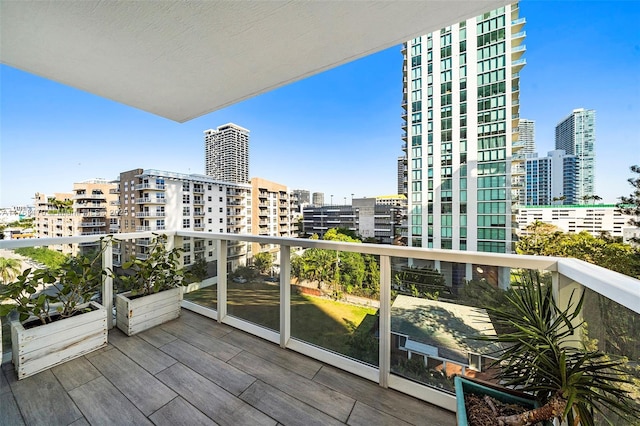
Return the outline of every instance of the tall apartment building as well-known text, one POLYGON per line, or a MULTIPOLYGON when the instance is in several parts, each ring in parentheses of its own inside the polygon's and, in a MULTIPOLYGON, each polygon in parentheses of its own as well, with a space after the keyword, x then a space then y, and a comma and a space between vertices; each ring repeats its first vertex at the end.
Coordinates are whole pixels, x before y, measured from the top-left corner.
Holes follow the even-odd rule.
MULTIPOLYGON (((250 192, 252 188, 247 184, 220 181, 208 176, 193 174, 186 174, 148 169, 135 169, 121 173, 118 188, 120 199, 120 232, 134 232, 151 231, 160 233, 166 230, 179 230, 202 231, 214 233, 251 233, 251 223, 246 219, 251 206, 250 192)), ((215 260, 215 246, 212 240, 183 237, 183 263, 188 265, 202 258, 208 261, 215 260)), ((120 261, 126 261, 132 254, 144 258, 148 252, 149 240, 139 238, 134 242, 124 243, 113 252, 122 256, 120 261)), ((246 263, 247 243, 229 243, 227 253, 230 267, 234 268, 238 265, 246 263)))
MULTIPOLYGON (((404 62, 403 136, 408 168, 408 197, 409 209, 408 242, 410 246, 509 253, 513 250, 512 205, 517 202, 518 188, 512 187, 524 170, 515 166, 524 160, 514 155, 522 146, 518 143, 519 93, 519 72, 526 63, 522 56, 525 52, 523 27, 526 19, 518 17, 519 9, 516 3, 408 41, 403 46, 404 62)), ((471 276, 469 267, 464 276, 471 276)))
POLYGON ((568 155, 562 150, 555 150, 549 152, 547 157, 539 157, 535 154, 527 154, 525 165, 526 180, 525 187, 525 196, 521 200, 521 204, 529 206, 535 206, 557 204, 576 204, 577 200, 576 196, 577 158, 573 155, 568 155))
POLYGON ((407 194, 407 159, 405 155, 397 157, 397 188, 398 194, 407 194))
MULTIPOLYGON (((519 134, 519 138, 517 144, 523 147, 513 156, 521 159, 531 155, 536 155, 535 140, 535 121, 520 118, 518 126, 519 134)), ((520 161, 513 164, 512 168, 518 171, 512 179, 515 187, 519 188, 518 193, 518 201, 522 204, 527 202, 525 187, 524 165, 520 161)))
MULTIPOLYGON (((36 208, 35 223, 36 237, 41 238, 107 234, 113 231, 113 223, 117 223, 118 212, 113 204, 117 199, 117 195, 113 192, 118 186, 103 179, 93 179, 82 182, 73 183, 73 193, 57 193, 51 196, 36 192, 35 199, 36 208)), ((99 245, 98 241, 75 244, 65 244, 50 248, 65 254, 76 254, 95 249, 99 245)))
MULTIPOLYGON (((290 192, 286 186, 260 178, 253 177, 251 181, 252 193, 252 206, 251 219, 253 235, 296 238, 298 233, 294 217, 297 207, 297 198, 290 192)), ((269 252, 274 255, 275 265, 279 265, 279 246, 268 244, 252 243, 252 253, 269 252)))
POLYGON ((519 141, 523 147, 519 154, 522 155, 528 154, 532 154, 536 153, 535 134, 535 121, 526 119, 520 118, 518 123, 519 133, 519 141))
POLYGON ((558 124, 555 129, 555 148, 563 150, 568 154, 577 156, 578 162, 577 190, 576 196, 578 202, 584 204, 589 202, 583 198, 595 195, 595 144, 596 140, 595 129, 595 110, 588 110, 581 108, 575 110, 567 117, 558 124))
POLYGON ((249 183, 249 130, 231 123, 219 126, 216 130, 211 129, 204 131, 205 139, 205 155, 206 175, 210 176, 219 181, 241 183, 249 183))

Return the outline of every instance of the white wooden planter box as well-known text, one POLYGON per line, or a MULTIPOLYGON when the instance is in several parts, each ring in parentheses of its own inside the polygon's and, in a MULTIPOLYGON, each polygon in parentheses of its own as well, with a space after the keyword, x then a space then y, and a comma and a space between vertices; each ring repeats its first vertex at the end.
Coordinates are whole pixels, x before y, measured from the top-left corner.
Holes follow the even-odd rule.
POLYGON ((133 335, 158 325, 179 317, 182 298, 182 288, 178 287, 134 299, 129 299, 130 292, 123 293, 116 295, 116 323, 117 327, 129 336, 133 335))
POLYGON ((88 303, 95 309, 94 310, 44 325, 40 325, 27 329, 18 321, 11 321, 12 347, 12 358, 19 379, 25 378, 42 371, 93 351, 107 345, 107 310, 101 305, 95 302, 88 303))

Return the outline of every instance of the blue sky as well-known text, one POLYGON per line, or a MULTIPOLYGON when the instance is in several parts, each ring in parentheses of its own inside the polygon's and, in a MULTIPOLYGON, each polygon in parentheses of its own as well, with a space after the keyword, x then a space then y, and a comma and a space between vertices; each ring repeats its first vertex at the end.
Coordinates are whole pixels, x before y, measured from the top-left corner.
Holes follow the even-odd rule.
MULTIPOLYGON (((115 179, 120 172, 138 167, 204 175, 203 131, 231 121, 250 130, 250 175, 275 181, 296 189, 324 192, 326 202, 343 203, 351 198, 396 193, 396 159, 401 153, 402 55, 398 46, 188 122, 180 124, 4 66, 0 66, 0 207, 31 203, 34 192, 68 192, 74 183, 96 177, 115 179)), ((640 164, 640 36, 637 25, 640 20, 640 1, 604 2, 553 2, 521 1, 521 15, 526 18, 527 65, 521 73, 521 117, 536 120, 536 141, 540 155, 554 148, 554 126, 578 107, 596 109, 596 193, 607 202, 615 202, 617 197, 631 193, 629 165, 640 164)))

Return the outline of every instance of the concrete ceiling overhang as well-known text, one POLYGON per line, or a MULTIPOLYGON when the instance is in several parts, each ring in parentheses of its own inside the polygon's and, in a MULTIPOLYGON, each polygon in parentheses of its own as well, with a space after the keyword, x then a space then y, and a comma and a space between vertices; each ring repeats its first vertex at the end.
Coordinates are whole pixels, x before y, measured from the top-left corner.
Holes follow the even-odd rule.
POLYGON ((401 43, 415 37, 507 4, 504 0, 438 1, 240 1, 19 1, 5 0, 0 3, 1 30, 0 59, 4 64, 128 105, 177 121, 183 122, 336 66, 401 43))

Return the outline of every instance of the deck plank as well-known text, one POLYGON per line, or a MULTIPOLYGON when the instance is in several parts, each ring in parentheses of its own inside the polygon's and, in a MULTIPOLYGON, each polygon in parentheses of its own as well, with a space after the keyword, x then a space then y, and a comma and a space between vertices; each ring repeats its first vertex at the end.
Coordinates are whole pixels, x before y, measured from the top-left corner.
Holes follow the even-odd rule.
POLYGON ((118 350, 113 350, 104 353, 91 359, 91 363, 121 392, 144 414, 147 416, 159 409, 178 395, 170 389, 147 371, 141 367, 118 350))
POLYGON ((10 393, 11 389, 7 380, 4 373, 5 368, 3 367, 1 368, 0 369, 0 395, 4 395, 6 393, 10 393))
POLYGON ((193 406, 180 397, 178 397, 154 413, 148 418, 157 426, 214 426, 217 424, 193 406))
POLYGON ((276 421, 235 396, 227 392, 207 379, 181 364, 177 364, 156 375, 157 377, 179 394, 186 400, 218 424, 233 426, 241 424, 254 425, 275 425, 276 421))
POLYGON ((13 377, 9 376, 7 378, 26 424, 35 425, 69 424, 82 417, 81 413, 50 369, 39 373, 19 381, 15 380, 15 371, 10 371, 13 377))
POLYGON ((81 357, 59 365, 51 369, 52 372, 60 382, 64 389, 68 391, 88 382, 100 376, 100 374, 96 368, 84 357, 81 357))
POLYGON ((286 369, 247 352, 243 352, 232 359, 229 363, 287 394, 304 402, 319 410, 329 414, 343 422, 347 420, 355 402, 354 399, 314 381, 304 378, 286 369))
MULTIPOLYGON (((347 422, 348 425, 353 426, 370 426, 374 425, 387 426, 410 426, 410 424, 398 418, 364 404, 361 401, 357 401, 351 414, 347 422)), ((425 421, 426 417, 422 420, 425 421)))
POLYGON ((173 321, 173 322, 162 325, 162 329, 174 335, 180 339, 224 361, 227 361, 239 353, 241 349, 222 341, 218 338, 199 331, 179 321, 173 321))
POLYGON ((180 362, 229 392, 237 396, 247 389, 256 379, 242 371, 223 361, 181 340, 177 340, 161 347, 161 350, 180 362))
POLYGON ((195 312, 190 311, 186 309, 182 309, 181 315, 186 323, 200 330, 212 328, 216 330, 215 333, 221 333, 220 337, 235 330, 237 330, 228 325, 220 323, 213 319, 202 315, 195 312))
POLYGON ((335 390, 350 395, 355 395, 360 402, 412 424, 423 424, 426 416, 430 419, 430 425, 456 425, 456 419, 450 412, 390 389, 384 389, 374 383, 328 366, 323 366, 313 380, 335 390))
POLYGON ((263 339, 248 334, 238 330, 224 336, 221 340, 229 343, 300 375, 307 378, 312 379, 323 365, 319 362, 289 350, 284 350, 277 345, 263 339))
MULTIPOLYGON (((25 424, 17 404, 13 395, 11 392, 8 392, 0 394, 0 425, 11 425, 20 426, 25 424)), ((0 375, 2 375, 1 371, 0 375)))
POLYGON ((150 344, 158 348, 177 339, 177 337, 163 330, 159 327, 154 327, 136 335, 145 341, 150 344))
POLYGON ((112 330, 109 335, 109 341, 118 349, 146 370, 152 374, 156 374, 174 364, 176 361, 154 346, 136 336, 127 336, 119 330, 112 330))
POLYGON ((343 425, 343 423, 325 413, 302 402, 271 386, 260 381, 257 381, 239 397, 253 406, 283 424, 297 426, 304 426, 343 425))
MULTIPOLYGON (((119 424, 152 425, 152 423, 112 384, 104 377, 100 377, 70 391, 69 394, 76 403, 90 424, 94 426, 119 424)), ((53 422, 49 424, 58 424, 53 422)))

